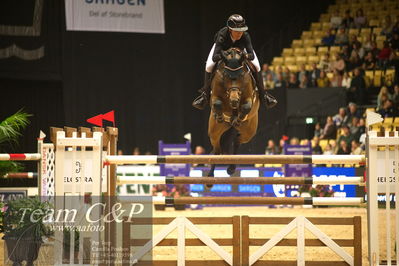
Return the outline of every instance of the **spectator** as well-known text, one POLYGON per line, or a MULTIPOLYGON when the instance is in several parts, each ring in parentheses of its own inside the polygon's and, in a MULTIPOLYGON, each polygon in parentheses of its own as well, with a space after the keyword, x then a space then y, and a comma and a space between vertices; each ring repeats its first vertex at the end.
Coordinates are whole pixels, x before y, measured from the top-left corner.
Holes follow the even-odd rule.
POLYGON ((373 40, 372 36, 373 36, 372 34, 368 34, 366 37, 366 40, 363 41, 363 47, 365 50, 365 52, 367 52, 371 50, 372 48, 372 44, 373 40))
POLYGON ((290 140, 290 145, 300 145, 300 143, 299 138, 295 137, 292 137, 290 140))
POLYGON ((300 67, 300 69, 297 74, 298 77, 297 77, 300 82, 303 76, 308 76, 309 74, 309 73, 306 69, 305 63, 304 65, 303 63, 300 67))
POLYGON ((324 148, 323 155, 333 155, 335 154, 332 148, 331 144, 328 143, 324 148))
POLYGON ((339 146, 339 148, 337 152, 338 155, 346 155, 350 154, 351 151, 349 145, 343 140, 339 141, 338 140, 339 146))
POLYGON ((342 24, 342 19, 341 15, 340 15, 338 10, 335 10, 333 15, 331 16, 330 20, 331 28, 336 29, 342 24))
POLYGON ((397 32, 393 32, 393 36, 390 41, 390 43, 391 49, 396 50, 398 50, 399 48, 399 33, 397 32))
POLYGON ((341 27, 342 25, 345 29, 352 28, 354 25, 354 20, 351 16, 350 11, 349 9, 345 11, 345 15, 342 21, 341 27))
POLYGON ((378 110, 378 112, 381 116, 385 118, 386 117, 394 117, 398 114, 397 113, 394 108, 394 106, 392 100, 388 99, 383 103, 382 109, 378 110))
POLYGON ((366 125, 365 120, 364 118, 360 118, 359 120, 358 127, 359 129, 355 135, 353 136, 355 140, 360 140, 360 137, 364 134, 366 133, 366 125))
POLYGON ((346 44, 342 46, 341 51, 341 56, 346 63, 347 66, 347 61, 349 61, 350 55, 350 53, 349 44, 346 44))
POLYGON ((299 85, 296 74, 294 73, 290 73, 288 83, 287 88, 298 88, 299 85))
POLYGON ((199 145, 195 147, 195 149, 194 154, 197 155, 204 155, 205 153, 205 148, 202 146, 199 145))
POLYGON ((117 155, 123 155, 123 150, 119 149, 117 151, 117 155))
POLYGON ((375 41, 372 41, 371 44, 371 48, 370 52, 372 52, 374 58, 377 58, 380 52, 380 49, 378 49, 377 44, 375 41))
POLYGON ((358 45, 359 47, 361 46, 361 42, 359 40, 358 42, 357 35, 354 34, 349 37, 351 37, 350 40, 349 44, 350 50, 351 53, 351 48, 352 50, 354 44, 358 45))
POLYGON ((361 8, 357 10, 356 13, 354 20, 354 26, 359 29, 363 27, 367 27, 367 18, 364 14, 363 9, 362 10, 361 8))
POLYGON ((337 154, 337 152, 338 148, 337 143, 335 139, 331 139, 330 141, 329 139, 329 144, 331 145, 331 149, 333 153, 333 154, 337 154))
POLYGON ((388 41, 384 41, 383 47, 379 53, 377 57, 378 61, 378 67, 385 70, 389 62, 389 61, 391 54, 391 49, 388 41))
POLYGON ((314 137, 313 139, 312 146, 312 154, 314 154, 321 155, 323 152, 321 147, 319 143, 319 139, 318 137, 314 137))
POLYGON ((133 149, 133 153, 131 154, 136 155, 141 155, 141 153, 139 147, 136 147, 133 149))
POLYGON ((342 85, 342 76, 335 68, 333 71, 333 75, 331 81, 331 87, 341 87, 342 85))
POLYGON ((352 121, 348 124, 350 133, 354 139, 360 137, 359 130, 360 132, 359 123, 359 118, 355 116, 353 118, 352 116, 352 121))
POLYGON ((330 62, 329 54, 328 53, 324 55, 323 55, 320 60, 318 67, 320 70, 321 71, 327 71, 329 70, 330 62))
POLYGON ((363 69, 366 70, 374 70, 376 65, 376 61, 374 57, 372 52, 370 50, 368 53, 367 51, 365 58, 364 56, 363 65, 363 69))
POLYGON ((265 153, 267 155, 271 155, 278 154, 278 149, 275 144, 274 140, 270 139, 268 140, 268 144, 266 148, 265 153))
POLYGON ((323 130, 323 134, 321 135, 320 139, 335 139, 336 137, 336 128, 331 116, 328 116, 326 120, 326 123, 323 130))
MULTIPOLYGON (((392 30, 392 34, 399 33, 399 21, 396 21, 396 22, 393 27, 392 30)), ((397 18, 397 20, 399 16, 398 14, 397 18)))
POLYGON ((303 75, 299 81, 299 88, 303 89, 307 88, 309 84, 308 77, 307 75, 303 75))
POLYGON ((288 140, 287 136, 282 136, 282 137, 279 141, 278 153, 281 154, 283 154, 284 150, 284 148, 287 138, 288 140))
POLYGON ((315 125, 314 133, 314 137, 316 137, 320 138, 323 133, 323 129, 322 129, 320 124, 318 121, 315 125))
POLYGON ((390 38, 393 27, 393 23, 390 15, 387 15, 384 20, 383 22, 382 29, 380 34, 382 35, 386 35, 388 39, 389 38, 390 38))
POLYGON ((360 148, 360 143, 356 140, 352 140, 351 145, 351 153, 349 154, 354 155, 359 155, 363 154, 363 151, 361 147, 360 148))
POLYGON ((346 125, 344 125, 341 127, 342 133, 339 137, 337 142, 341 144, 341 141, 345 141, 349 149, 350 149, 350 145, 352 140, 353 140, 353 136, 351 134, 348 126, 346 125))
POLYGON ((352 45, 351 57, 355 54, 353 53, 357 53, 358 57, 361 59, 363 59, 365 52, 361 44, 362 43, 356 42, 355 41, 352 45))
POLYGON ((348 105, 348 109, 347 113, 348 119, 347 121, 352 121, 352 118, 355 116, 359 118, 359 120, 362 116, 362 114, 358 108, 358 107, 356 103, 350 102, 348 105))
POLYGON ((351 81, 352 80, 348 73, 348 72, 345 71, 343 75, 342 82, 342 87, 346 88, 348 90, 350 89, 351 81))
POLYGON ((335 45, 342 46, 348 44, 349 44, 349 37, 347 33, 346 32, 345 28, 341 26, 338 31, 335 38, 335 45))
POLYGON ((348 123, 348 117, 346 113, 346 109, 344 107, 340 107, 342 108, 339 108, 339 112, 335 115, 334 115, 333 119, 334 125, 335 123, 336 128, 339 128, 348 123))
POLYGON ((320 76, 320 71, 317 67, 317 64, 315 63, 312 64, 312 69, 309 74, 309 83, 310 87, 317 87, 317 80, 320 76))
POLYGON ((275 73, 272 71, 267 63, 266 63, 262 65, 262 75, 264 82, 265 83, 267 79, 267 75, 271 74, 273 79, 275 78, 275 73))
POLYGON ((321 71, 320 73, 320 77, 317 80, 317 87, 322 88, 329 87, 330 83, 329 78, 327 76, 325 71, 321 71))
POLYGON ((350 70, 350 71, 355 69, 361 67, 362 63, 362 62, 358 54, 358 53, 354 52, 356 53, 352 53, 348 63, 348 70, 350 70))
POLYGON ((345 62, 344 60, 339 53, 336 53, 336 57, 335 61, 332 62, 331 67, 332 71, 336 70, 337 71, 339 75, 343 75, 345 68, 345 62))
POLYGON ((276 78, 274 86, 276 88, 286 88, 286 83, 281 73, 277 73, 276 76, 276 78))
POLYGON ((348 99, 350 99, 350 101, 355 101, 357 104, 362 105, 366 103, 367 95, 366 86, 365 81, 361 73, 359 68, 355 68, 353 74, 354 72, 354 76, 351 82, 350 95, 348 95, 348 99))
POLYGON ((330 29, 328 29, 325 34, 321 41, 321 44, 324 46, 333 46, 335 42, 335 37, 334 30, 330 29))
POLYGON ((388 88, 386 86, 382 86, 377 97, 377 110, 380 110, 382 108, 383 104, 386 100, 391 99, 393 98, 391 94, 389 92, 388 88))
POLYGON ((399 85, 397 84, 395 84, 394 87, 394 92, 392 96, 392 99, 395 106, 397 109, 399 106, 399 85))
POLYGON ((284 67, 282 74, 283 75, 283 79, 288 82, 288 81, 290 77, 291 72, 289 68, 287 67, 288 66, 284 67))
POLYGON ((275 82, 272 74, 270 73, 268 73, 266 77, 265 83, 264 85, 265 89, 271 90, 269 89, 274 89, 275 86, 275 82))

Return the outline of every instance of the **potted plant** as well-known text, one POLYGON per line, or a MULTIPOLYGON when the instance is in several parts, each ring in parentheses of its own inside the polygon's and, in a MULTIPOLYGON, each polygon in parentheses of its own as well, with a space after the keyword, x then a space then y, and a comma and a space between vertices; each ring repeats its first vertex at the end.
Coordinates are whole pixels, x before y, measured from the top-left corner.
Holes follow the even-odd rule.
MULTIPOLYGON (((168 196, 167 187, 165 184, 157 184, 159 185, 154 185, 152 189, 152 194, 155 196, 164 196, 162 197, 168 196)), ((165 207, 167 207, 163 204, 155 204, 154 206, 155 210, 165 210, 165 207)))
MULTIPOLYGON (((21 136, 21 131, 30 123, 28 118, 32 115, 26 113, 20 110, 14 114, 8 117, 4 120, 0 122, 0 152, 6 152, 5 147, 10 148, 14 147, 18 142, 19 137, 21 136)), ((0 161, 0 178, 4 177, 6 173, 22 171, 21 165, 15 162, 11 161, 0 161)))
POLYGON ((27 266, 31 266, 38 256, 39 250, 43 242, 43 237, 49 237, 52 233, 48 225, 43 221, 52 205, 47 202, 43 202, 37 197, 22 198, 10 201, 5 205, 5 209, 2 213, 2 225, 0 228, 0 232, 4 234, 3 238, 7 247, 8 253, 8 259, 12 261, 14 266, 20 266, 24 260, 27 266))

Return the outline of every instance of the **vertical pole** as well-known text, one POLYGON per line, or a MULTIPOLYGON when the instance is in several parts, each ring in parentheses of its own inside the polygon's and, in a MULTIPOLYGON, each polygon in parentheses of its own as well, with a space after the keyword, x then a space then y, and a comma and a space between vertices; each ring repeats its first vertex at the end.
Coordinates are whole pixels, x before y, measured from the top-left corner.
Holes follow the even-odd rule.
POLYGON ((379 231, 378 222, 378 198, 377 165, 377 139, 378 139, 376 131, 368 131, 368 134, 366 138, 366 148, 367 146, 366 154, 367 176, 367 200, 368 204, 367 205, 368 209, 367 213, 368 217, 368 232, 369 237, 368 241, 369 251, 369 265, 374 266, 379 262, 379 239, 378 235, 379 231))
POLYGON ((359 216, 355 216, 353 219, 353 230, 354 236, 353 234, 354 244, 354 266, 361 266, 362 264, 362 240, 361 217, 359 216))
MULTIPOLYGON (((249 232, 250 218, 247 216, 242 216, 241 226, 242 244, 241 242, 242 252, 241 257, 242 265, 245 266, 249 266, 249 253, 250 245, 249 232)), ((233 250, 233 265, 234 263, 234 248, 233 250)))
POLYGON ((232 231, 233 243, 233 266, 245 265, 244 262, 241 265, 241 258, 240 254, 241 248, 241 234, 240 229, 241 231, 241 225, 240 216, 233 216, 232 219, 232 227, 233 233, 232 231))
MULTIPOLYGON (((391 266, 391 231, 390 210, 390 183, 391 171, 390 156, 390 147, 389 145, 385 145, 385 178, 385 192, 386 202, 385 206, 386 224, 386 237, 387 265, 391 266)), ((389 138, 388 131, 383 132, 385 133, 383 138, 389 138)))

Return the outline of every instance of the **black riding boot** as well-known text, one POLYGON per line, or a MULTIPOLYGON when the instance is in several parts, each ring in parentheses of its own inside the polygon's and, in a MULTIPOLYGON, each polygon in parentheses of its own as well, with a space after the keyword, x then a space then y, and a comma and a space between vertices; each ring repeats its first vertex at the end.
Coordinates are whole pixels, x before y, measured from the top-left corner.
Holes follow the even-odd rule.
POLYGON ((208 102, 209 102, 210 91, 211 89, 210 82, 211 84, 211 73, 209 73, 205 71, 204 84, 202 88, 198 91, 202 94, 193 100, 192 106, 198 109, 203 110, 208 102))
POLYGON ((259 72, 257 72, 255 76, 256 83, 257 89, 258 87, 259 96, 262 102, 265 104, 266 108, 270 109, 270 108, 274 107, 277 103, 277 102, 276 98, 267 92, 264 88, 263 79, 261 71, 259 72))

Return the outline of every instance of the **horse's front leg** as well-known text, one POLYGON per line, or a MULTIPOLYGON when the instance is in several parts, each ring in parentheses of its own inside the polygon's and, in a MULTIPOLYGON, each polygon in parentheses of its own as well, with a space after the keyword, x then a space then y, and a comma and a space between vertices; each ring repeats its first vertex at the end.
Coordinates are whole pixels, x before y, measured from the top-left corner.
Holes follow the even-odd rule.
POLYGON ((241 105, 240 110, 238 114, 238 116, 234 117, 232 121, 231 120, 232 125, 237 127, 241 125, 242 122, 249 113, 251 110, 252 106, 252 102, 251 100, 247 100, 244 104, 241 105))
POLYGON ((223 105, 222 101, 219 99, 217 98, 212 101, 212 109, 214 113, 215 119, 218 123, 222 123, 224 120, 222 109, 223 105))

